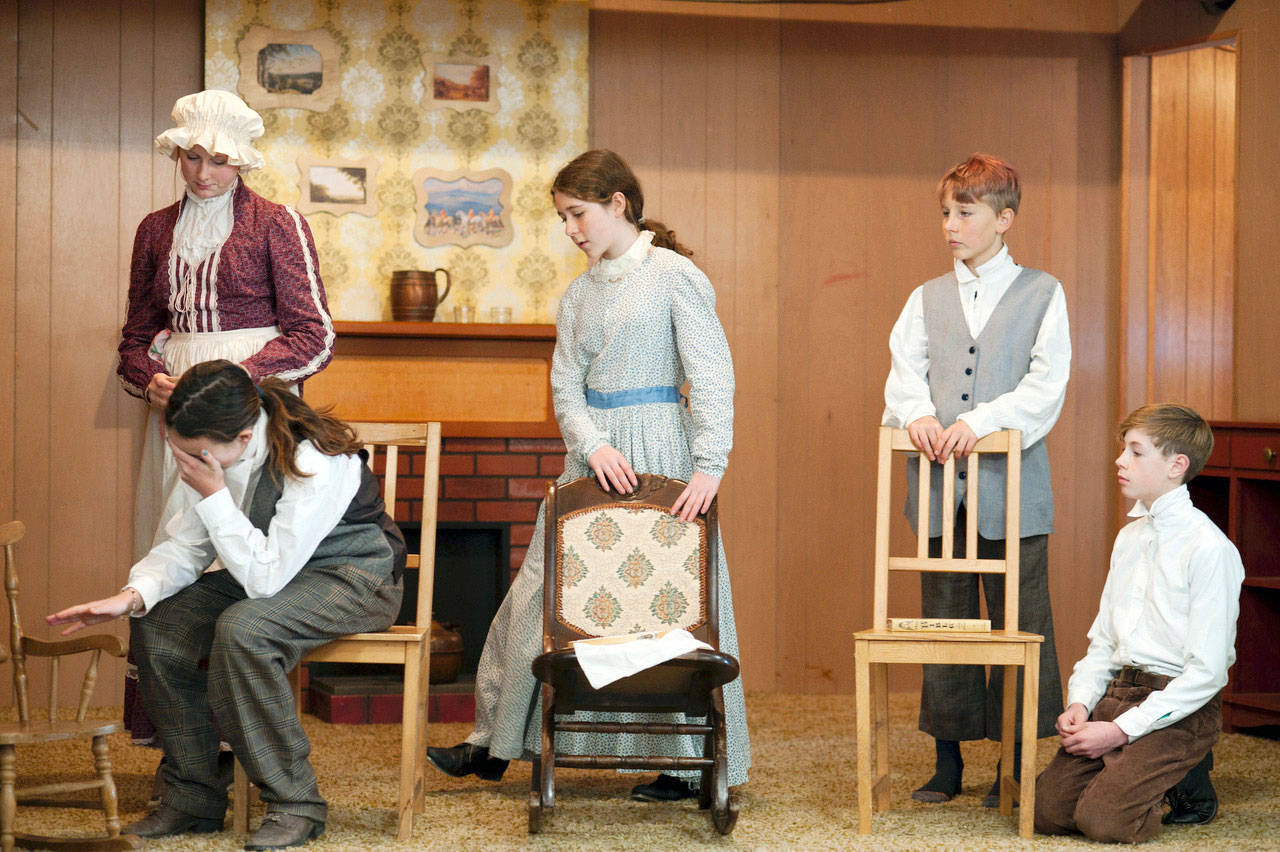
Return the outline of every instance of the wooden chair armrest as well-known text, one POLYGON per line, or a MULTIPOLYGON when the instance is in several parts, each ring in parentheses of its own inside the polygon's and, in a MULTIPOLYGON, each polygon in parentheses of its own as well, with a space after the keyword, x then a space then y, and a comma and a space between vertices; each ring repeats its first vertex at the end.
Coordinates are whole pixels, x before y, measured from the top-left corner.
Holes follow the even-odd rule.
POLYGON ((46 641, 23 636, 23 650, 26 655, 40 657, 52 657, 84 652, 92 650, 100 650, 116 657, 124 657, 128 651, 122 639, 112 634, 95 634, 62 640, 46 641))

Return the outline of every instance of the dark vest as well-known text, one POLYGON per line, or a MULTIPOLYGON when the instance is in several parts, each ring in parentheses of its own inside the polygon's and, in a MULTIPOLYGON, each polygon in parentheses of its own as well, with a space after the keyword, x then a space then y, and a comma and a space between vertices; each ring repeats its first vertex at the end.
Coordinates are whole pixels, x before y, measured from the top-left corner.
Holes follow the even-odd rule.
MULTIPOLYGON (((964 313, 954 272, 926 282, 923 291, 923 313, 928 342, 930 395, 940 421, 945 428, 979 404, 1013 390, 1030 369, 1032 349, 1057 286, 1056 278, 1038 270, 1024 268, 1005 292, 976 340, 972 337, 964 313)), ((1053 504, 1047 451, 1042 440, 1022 451, 1022 468, 1020 530, 1021 538, 1052 532, 1053 504)), ((998 540, 1005 538, 1004 486, 1005 459, 985 458, 981 461, 978 498, 979 532, 983 538, 998 540)), ((941 535, 942 465, 932 465, 930 529, 934 535, 941 535)), ((908 460, 907 516, 915 528, 918 462, 915 456, 908 460)), ((965 499, 964 465, 958 462, 954 512, 965 499)))
MULTIPOLYGON (((407 550, 402 533, 385 511, 378 481, 366 464, 361 464, 361 484, 342 518, 317 547, 307 564, 354 564, 374 573, 390 574, 397 583, 401 579, 405 567, 407 550)), ((269 470, 264 468, 250 503, 248 518, 254 526, 266 534, 282 492, 281 486, 274 481, 269 470)), ((362 462, 368 460, 365 450, 359 452, 362 462)))

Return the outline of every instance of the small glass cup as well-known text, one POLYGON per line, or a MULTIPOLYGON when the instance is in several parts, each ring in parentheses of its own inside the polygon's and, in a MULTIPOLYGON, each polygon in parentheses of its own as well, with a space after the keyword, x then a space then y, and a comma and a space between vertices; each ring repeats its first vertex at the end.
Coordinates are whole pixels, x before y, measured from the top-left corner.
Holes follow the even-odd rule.
POLYGON ((513 309, 509 306, 496 307, 496 306, 489 309, 489 321, 492 323, 512 323, 513 309))
POLYGON ((460 304, 453 307, 453 315, 455 323, 471 323, 475 321, 475 309, 472 305, 464 304, 460 304))

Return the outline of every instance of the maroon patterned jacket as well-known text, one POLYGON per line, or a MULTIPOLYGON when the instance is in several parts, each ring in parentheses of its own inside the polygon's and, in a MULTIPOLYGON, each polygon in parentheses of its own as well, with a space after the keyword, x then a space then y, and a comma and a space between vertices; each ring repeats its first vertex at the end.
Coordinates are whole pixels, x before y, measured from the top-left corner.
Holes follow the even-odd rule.
POLYGON ((226 331, 278 325, 282 333, 242 364, 256 381, 270 374, 289 381, 300 381, 324 368, 332 358, 334 332, 320 275, 314 241, 304 218, 291 208, 265 200, 240 182, 233 198, 233 228, 224 245, 196 270, 197 286, 181 308, 171 308, 170 252, 174 230, 185 196, 180 202, 146 216, 137 229, 132 257, 127 318, 122 331, 117 372, 126 391, 140 398, 153 375, 165 369, 147 353, 154 337, 163 330, 186 332, 226 331))

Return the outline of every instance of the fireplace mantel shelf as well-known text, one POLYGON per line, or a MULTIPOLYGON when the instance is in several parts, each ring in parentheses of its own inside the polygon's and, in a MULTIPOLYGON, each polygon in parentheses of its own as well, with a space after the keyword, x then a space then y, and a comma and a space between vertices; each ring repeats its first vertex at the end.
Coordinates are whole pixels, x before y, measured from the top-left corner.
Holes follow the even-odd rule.
POLYGON ((305 382, 305 394, 313 404, 333 406, 336 414, 346 420, 405 422, 440 420, 445 437, 557 438, 560 433, 553 412, 549 378, 556 328, 545 324, 526 324, 335 321, 334 358, 327 368, 305 382))
POLYGON ((358 337, 415 338, 448 338, 494 340, 555 340, 555 326, 550 324, 418 322, 396 321, 344 321, 336 320, 333 326, 339 336, 358 337))

